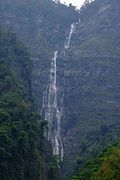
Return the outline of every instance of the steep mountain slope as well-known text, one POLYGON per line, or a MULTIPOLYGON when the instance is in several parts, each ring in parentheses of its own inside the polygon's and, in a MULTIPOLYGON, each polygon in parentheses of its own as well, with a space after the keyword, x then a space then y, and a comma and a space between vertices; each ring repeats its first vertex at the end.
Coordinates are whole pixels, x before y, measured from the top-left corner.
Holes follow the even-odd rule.
MULTIPOLYGON (((63 49, 66 36, 68 36, 71 23, 77 19, 78 19, 78 14, 73 6, 66 7, 66 6, 59 3, 56 3, 51 0, 42 0, 24 1, 10 0, 12 1, 4 0, 6 1, 0 0, 0 21, 3 26, 9 29, 13 29, 17 34, 21 40, 25 43, 29 50, 30 50, 33 61, 33 65, 32 88, 33 94, 35 101, 35 105, 38 110, 38 113, 40 113, 42 106, 43 96, 43 92, 48 89, 50 80, 49 76, 50 70, 51 60, 56 49, 63 49)), ((59 91, 62 91, 59 86, 59 91)), ((59 71, 59 72, 61 76, 61 71, 59 71)), ((59 101, 58 103, 60 103, 60 99, 59 101)))
POLYGON ((108 144, 116 142, 120 135, 120 95, 119 91, 120 87, 120 70, 119 72, 120 64, 120 22, 119 24, 120 10, 119 1, 102 0, 102 1, 97 0, 88 5, 82 8, 80 15, 81 19, 81 24, 77 27, 72 39, 71 44, 71 48, 68 52, 68 57, 66 57, 66 70, 65 85, 64 114, 63 123, 62 127, 63 131, 65 156, 66 172, 69 171, 68 175, 74 165, 75 168, 75 162, 82 163, 87 156, 95 156, 104 147, 108 144))
POLYGON ((16 35, 12 32, 6 32, 0 29, 0 179, 5 180, 18 180, 16 179, 24 180, 22 179, 37 180, 58 179, 56 175, 57 171, 56 161, 52 155, 52 150, 50 145, 48 141, 43 137, 44 123, 40 121, 39 115, 36 112, 32 102, 33 101, 31 91, 31 83, 32 69, 32 65, 29 53, 26 50, 22 43, 18 41, 16 35))
POLYGON ((120 34, 120 24, 119 20, 120 12, 120 2, 117 0, 113 1, 109 0, 96 0, 90 4, 86 4, 81 10, 79 15, 72 6, 67 7, 59 3, 57 4, 50 0, 41 1, 33 0, 28 2, 27 0, 22 1, 12 0, 0 0, 0 21, 5 27, 14 29, 18 35, 25 43, 31 52, 33 61, 33 76, 32 87, 35 99, 35 104, 40 114, 40 112, 42 105, 43 92, 49 87, 50 80, 50 76, 51 60, 56 49, 58 50, 57 65, 57 70, 52 73, 51 74, 57 73, 57 82, 56 84, 58 92, 57 96, 58 106, 62 103, 62 126, 61 126, 64 149, 64 158, 62 174, 68 177, 73 171, 76 166, 76 162, 82 164, 85 158, 98 154, 107 144, 115 142, 120 135, 119 126, 120 128, 120 113, 120 95, 119 91, 120 87, 120 73, 119 69, 120 65, 120 42, 119 38, 120 34), (70 25, 74 22, 79 21, 80 23, 76 24, 76 28, 74 33, 71 38, 70 49, 64 48, 65 40, 69 33, 70 25))
POLYGON ((43 92, 46 88, 49 82, 48 81, 50 65, 51 58, 53 57, 53 53, 55 49, 59 47, 63 47, 64 42, 65 38, 65 34, 69 28, 70 24, 78 17, 78 14, 72 6, 67 7, 59 3, 56 3, 51 0, 34 0, 30 1, 26 0, 22 1, 12 0, 0 0, 0 23, 9 29, 13 29, 16 32, 20 39, 24 42, 31 52, 33 61, 33 92, 35 100, 37 106, 39 111, 40 111, 42 104, 42 100, 43 92))

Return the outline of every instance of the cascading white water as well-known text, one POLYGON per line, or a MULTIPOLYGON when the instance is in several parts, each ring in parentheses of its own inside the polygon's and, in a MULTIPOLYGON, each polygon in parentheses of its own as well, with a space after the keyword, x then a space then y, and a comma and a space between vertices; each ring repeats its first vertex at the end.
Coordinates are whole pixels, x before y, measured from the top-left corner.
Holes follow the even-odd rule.
MULTIPOLYGON (((63 160, 64 154, 63 143, 62 141, 60 129, 61 129, 61 118, 62 110, 59 110, 57 100, 57 63, 58 51, 55 51, 54 53, 54 57, 53 57, 51 62, 50 77, 50 81, 48 91, 44 91, 43 94, 43 104, 41 114, 44 119, 48 121, 49 125, 48 133, 45 134, 47 134, 47 138, 51 141, 53 150, 53 154, 59 156, 62 162, 63 160)), ((76 23, 72 23, 74 24, 71 24, 70 33, 69 31, 69 36, 67 37, 66 38, 64 46, 64 50, 68 49, 70 45, 71 38, 74 31, 75 31, 76 23)))
POLYGON ((43 92, 43 101, 42 112, 42 116, 44 116, 45 120, 47 120, 49 124, 49 128, 47 136, 50 141, 51 141, 53 150, 53 154, 59 156, 60 156, 61 160, 63 160, 63 146, 60 133, 60 127, 61 113, 59 109, 58 110, 57 95, 57 84, 56 86, 57 80, 57 59, 58 53, 56 50, 54 53, 54 57, 53 57, 51 62, 50 77, 50 81, 49 85, 48 94, 45 90, 45 92, 43 92))
POLYGON ((71 24, 70 32, 68 37, 66 37, 65 46, 64 44, 64 49, 68 49, 69 48, 72 35, 75 30, 76 26, 76 23, 72 23, 74 24, 71 24))
POLYGON ((50 124, 49 132, 48 135, 48 139, 50 139, 52 143, 53 150, 53 154, 56 155, 61 155, 61 143, 60 128, 60 124, 61 114, 59 110, 58 111, 57 98, 57 89, 56 82, 57 74, 56 76, 57 72, 56 65, 57 56, 58 52, 56 51, 55 50, 54 57, 52 60, 51 64, 50 79, 50 83, 48 97, 48 112, 46 112, 47 117, 50 124))

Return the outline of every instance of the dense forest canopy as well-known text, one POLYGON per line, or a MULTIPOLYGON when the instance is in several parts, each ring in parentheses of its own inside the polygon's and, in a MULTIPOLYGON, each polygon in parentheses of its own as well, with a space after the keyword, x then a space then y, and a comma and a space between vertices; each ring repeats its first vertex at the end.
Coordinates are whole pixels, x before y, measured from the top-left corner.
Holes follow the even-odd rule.
POLYGON ((45 126, 44 122, 40 122, 40 118, 36 112, 33 106, 33 100, 31 92, 31 80, 32 64, 30 56, 24 45, 18 41, 16 35, 12 32, 6 32, 0 29, 0 176, 2 180, 31 179, 52 179, 50 180, 56 179, 57 165, 57 161, 52 156, 51 146, 49 144, 44 138, 43 134, 45 126))
POLYGON ((109 148, 104 149, 103 153, 98 157, 95 159, 91 159, 86 162, 85 166, 78 171, 71 179, 72 180, 88 180, 86 179, 93 180, 119 180, 120 178, 120 144, 116 144, 112 146, 107 147, 109 148))

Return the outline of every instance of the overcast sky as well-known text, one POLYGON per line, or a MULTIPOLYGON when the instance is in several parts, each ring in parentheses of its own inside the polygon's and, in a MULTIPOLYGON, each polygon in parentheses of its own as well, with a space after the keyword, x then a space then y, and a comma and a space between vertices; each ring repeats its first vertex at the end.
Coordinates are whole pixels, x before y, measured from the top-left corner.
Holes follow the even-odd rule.
POLYGON ((64 3, 69 4, 71 3, 75 6, 80 7, 83 3, 85 0, 60 0, 61 4, 62 3, 66 2, 64 3))

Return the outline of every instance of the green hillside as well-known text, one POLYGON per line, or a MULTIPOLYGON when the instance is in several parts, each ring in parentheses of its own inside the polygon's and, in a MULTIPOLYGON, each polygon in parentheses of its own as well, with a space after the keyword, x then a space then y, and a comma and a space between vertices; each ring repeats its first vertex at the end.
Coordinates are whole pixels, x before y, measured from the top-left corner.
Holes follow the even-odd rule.
POLYGON ((3 180, 21 180, 25 179, 38 180, 36 179, 45 180, 49 179, 53 180, 56 175, 57 171, 57 167, 56 160, 52 156, 51 146, 49 144, 43 137, 43 132, 45 127, 44 123, 40 122, 40 119, 33 106, 33 100, 31 92, 31 81, 32 65, 31 61, 30 56, 23 44, 17 40, 16 35, 12 32, 5 32, 0 29, 0 178, 3 180))
POLYGON ((111 146, 105 149, 101 155, 97 158, 92 160, 89 160, 87 161, 85 166, 74 175, 71 179, 72 180, 105 180, 119 180, 120 178, 120 144, 115 144, 117 145, 111 146))

